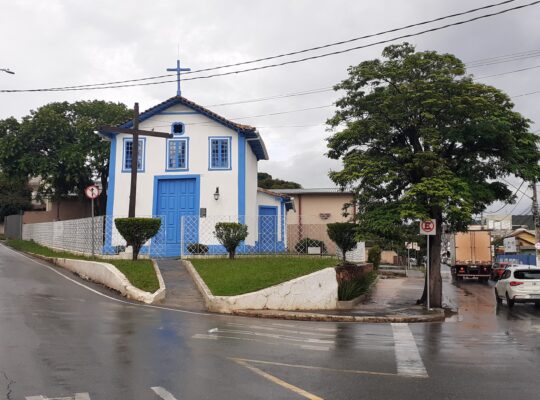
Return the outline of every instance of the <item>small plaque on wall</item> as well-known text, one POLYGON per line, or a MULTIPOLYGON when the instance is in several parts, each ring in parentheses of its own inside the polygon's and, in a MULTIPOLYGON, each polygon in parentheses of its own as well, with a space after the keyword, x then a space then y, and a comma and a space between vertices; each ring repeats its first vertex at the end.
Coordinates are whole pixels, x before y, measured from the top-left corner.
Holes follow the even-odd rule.
POLYGON ((205 218, 207 214, 207 209, 205 208, 200 208, 200 218, 205 218))

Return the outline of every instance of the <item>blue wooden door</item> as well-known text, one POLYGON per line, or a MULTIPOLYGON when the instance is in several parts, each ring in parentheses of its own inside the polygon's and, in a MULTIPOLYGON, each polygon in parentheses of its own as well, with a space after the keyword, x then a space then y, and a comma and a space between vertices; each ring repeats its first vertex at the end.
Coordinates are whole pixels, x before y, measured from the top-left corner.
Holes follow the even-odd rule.
POLYGON ((165 217, 166 235, 166 256, 176 256, 180 255, 181 234, 181 227, 184 232, 184 247, 189 243, 193 243, 198 241, 198 189, 196 179, 167 179, 158 181, 158 198, 157 215, 165 217), (181 226, 182 216, 184 221, 184 227, 181 226))
POLYGON ((277 207, 269 206, 259 206, 258 242, 258 248, 259 252, 275 252, 277 249, 277 207))

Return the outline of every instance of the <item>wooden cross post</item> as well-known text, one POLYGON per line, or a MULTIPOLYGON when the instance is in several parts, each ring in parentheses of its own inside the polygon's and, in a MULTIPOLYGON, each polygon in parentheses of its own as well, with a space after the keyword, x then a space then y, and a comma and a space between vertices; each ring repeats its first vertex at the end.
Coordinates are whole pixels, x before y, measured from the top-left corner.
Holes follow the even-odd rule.
POLYGON ((164 138, 172 138, 173 134, 168 133, 140 130, 139 127, 139 104, 135 103, 134 108, 133 129, 124 128, 109 126, 104 126, 99 130, 104 133, 109 132, 129 134, 133 136, 132 145, 131 174, 130 195, 128 217, 131 218, 135 217, 136 198, 138 165, 139 143, 139 135, 164 138))

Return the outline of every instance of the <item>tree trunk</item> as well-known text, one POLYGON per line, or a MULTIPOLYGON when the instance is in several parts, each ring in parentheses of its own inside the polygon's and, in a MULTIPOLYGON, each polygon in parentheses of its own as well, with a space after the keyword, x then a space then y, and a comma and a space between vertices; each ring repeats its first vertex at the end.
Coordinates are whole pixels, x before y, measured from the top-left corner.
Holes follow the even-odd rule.
POLYGON ((235 257, 235 250, 231 250, 230 252, 229 250, 229 259, 234 259, 235 257))

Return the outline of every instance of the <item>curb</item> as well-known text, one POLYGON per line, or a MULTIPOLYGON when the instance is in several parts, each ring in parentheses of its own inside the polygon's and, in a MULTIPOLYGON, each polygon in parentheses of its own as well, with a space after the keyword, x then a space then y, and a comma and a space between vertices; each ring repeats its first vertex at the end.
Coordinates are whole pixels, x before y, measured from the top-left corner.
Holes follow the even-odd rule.
POLYGON ((315 313, 295 312, 285 312, 262 310, 237 310, 232 312, 233 315, 248 317, 252 317, 289 320, 308 321, 339 322, 388 323, 414 323, 441 322, 445 320, 445 315, 444 310, 437 310, 431 314, 414 316, 389 315, 379 316, 363 316, 341 315, 335 315, 315 313))
POLYGON ((51 263, 68 270, 78 275, 82 278, 103 285, 108 288, 117 291, 123 296, 129 299, 139 301, 148 304, 154 304, 161 301, 165 297, 166 291, 165 285, 159 269, 152 259, 152 263, 157 276, 160 287, 156 292, 152 293, 144 291, 132 285, 125 275, 113 265, 105 262, 49 257, 38 254, 27 252, 26 254, 51 263))

